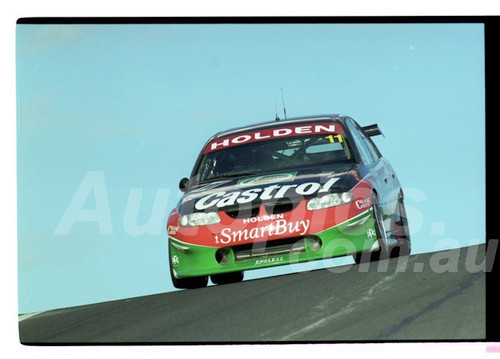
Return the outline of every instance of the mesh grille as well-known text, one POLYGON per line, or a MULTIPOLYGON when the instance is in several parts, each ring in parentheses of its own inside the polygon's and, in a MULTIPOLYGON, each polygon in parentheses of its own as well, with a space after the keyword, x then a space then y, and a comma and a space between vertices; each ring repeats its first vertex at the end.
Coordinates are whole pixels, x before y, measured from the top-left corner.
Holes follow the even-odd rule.
POLYGON ((281 198, 275 202, 267 203, 265 205, 266 212, 269 214, 278 214, 287 212, 291 211, 297 206, 299 201, 293 201, 292 199, 288 198, 281 198))
POLYGON ((264 257, 281 254, 300 253, 305 251, 305 242, 304 237, 294 237, 285 239, 266 242, 259 242, 248 244, 240 245, 232 247, 236 261, 248 260, 251 259, 264 257))
POLYGON ((250 206, 234 206, 229 208, 225 210, 225 213, 230 217, 234 219, 241 219, 254 217, 258 216, 260 207, 260 203, 258 204, 253 204, 250 206))

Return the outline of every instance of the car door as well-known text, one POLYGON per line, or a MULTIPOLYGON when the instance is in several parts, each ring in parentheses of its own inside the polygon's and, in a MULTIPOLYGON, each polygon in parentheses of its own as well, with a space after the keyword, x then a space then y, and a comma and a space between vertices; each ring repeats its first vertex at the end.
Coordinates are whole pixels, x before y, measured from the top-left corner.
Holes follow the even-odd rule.
POLYGON ((374 143, 369 136, 366 136, 363 132, 363 138, 367 146, 372 154, 377 160, 381 168, 378 174, 380 175, 384 182, 385 192, 386 199, 385 199, 388 215, 390 216, 394 211, 395 206, 396 206, 399 193, 399 183, 392 167, 388 160, 381 155, 378 149, 374 143))
POLYGON ((386 167, 386 162, 376 147, 372 146, 370 141, 361 128, 352 118, 352 122, 348 121, 347 122, 361 158, 362 163, 366 168, 366 175, 368 175, 378 195, 379 202, 384 218, 388 218, 392 212, 390 202, 392 201, 393 183, 390 168, 386 167))

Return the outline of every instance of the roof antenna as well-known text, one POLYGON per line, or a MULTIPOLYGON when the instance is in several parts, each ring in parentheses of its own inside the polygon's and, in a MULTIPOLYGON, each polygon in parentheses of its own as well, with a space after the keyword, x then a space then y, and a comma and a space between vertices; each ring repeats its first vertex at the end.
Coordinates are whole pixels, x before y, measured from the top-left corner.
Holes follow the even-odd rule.
POLYGON ((275 114, 276 112, 275 121, 278 122, 280 121, 279 115, 278 117, 277 106, 275 102, 275 114))
POLYGON ((285 104, 283 95, 283 91, 281 87, 281 92, 283 107, 285 119, 286 121, 287 119, 285 104))

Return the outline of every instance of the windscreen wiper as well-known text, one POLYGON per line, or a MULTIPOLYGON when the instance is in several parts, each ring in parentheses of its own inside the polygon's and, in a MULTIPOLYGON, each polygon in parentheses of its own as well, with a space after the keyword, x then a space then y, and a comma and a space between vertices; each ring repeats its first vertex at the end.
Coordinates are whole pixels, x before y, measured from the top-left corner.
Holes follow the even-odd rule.
POLYGON ((257 173, 254 171, 248 171, 244 172, 228 173, 220 175, 213 177, 209 179, 210 181, 225 178, 230 178, 244 176, 250 175, 254 175, 257 173))

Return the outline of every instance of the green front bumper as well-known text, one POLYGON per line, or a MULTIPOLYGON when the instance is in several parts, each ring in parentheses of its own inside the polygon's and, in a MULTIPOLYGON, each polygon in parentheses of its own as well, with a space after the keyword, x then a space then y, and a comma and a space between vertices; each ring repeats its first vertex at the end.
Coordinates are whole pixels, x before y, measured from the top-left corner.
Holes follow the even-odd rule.
POLYGON ((321 239, 322 245, 319 250, 315 250, 311 241, 305 235, 305 249, 299 253, 287 253, 272 255, 267 255, 244 260, 236 260, 232 247, 228 247, 227 260, 224 264, 218 263, 216 259, 216 253, 220 248, 188 244, 169 237, 169 243, 170 259, 173 272, 177 278, 181 278, 250 270, 280 265, 344 256, 372 249, 376 240, 374 222, 372 210, 369 210, 350 220, 318 233, 314 237, 321 239))

